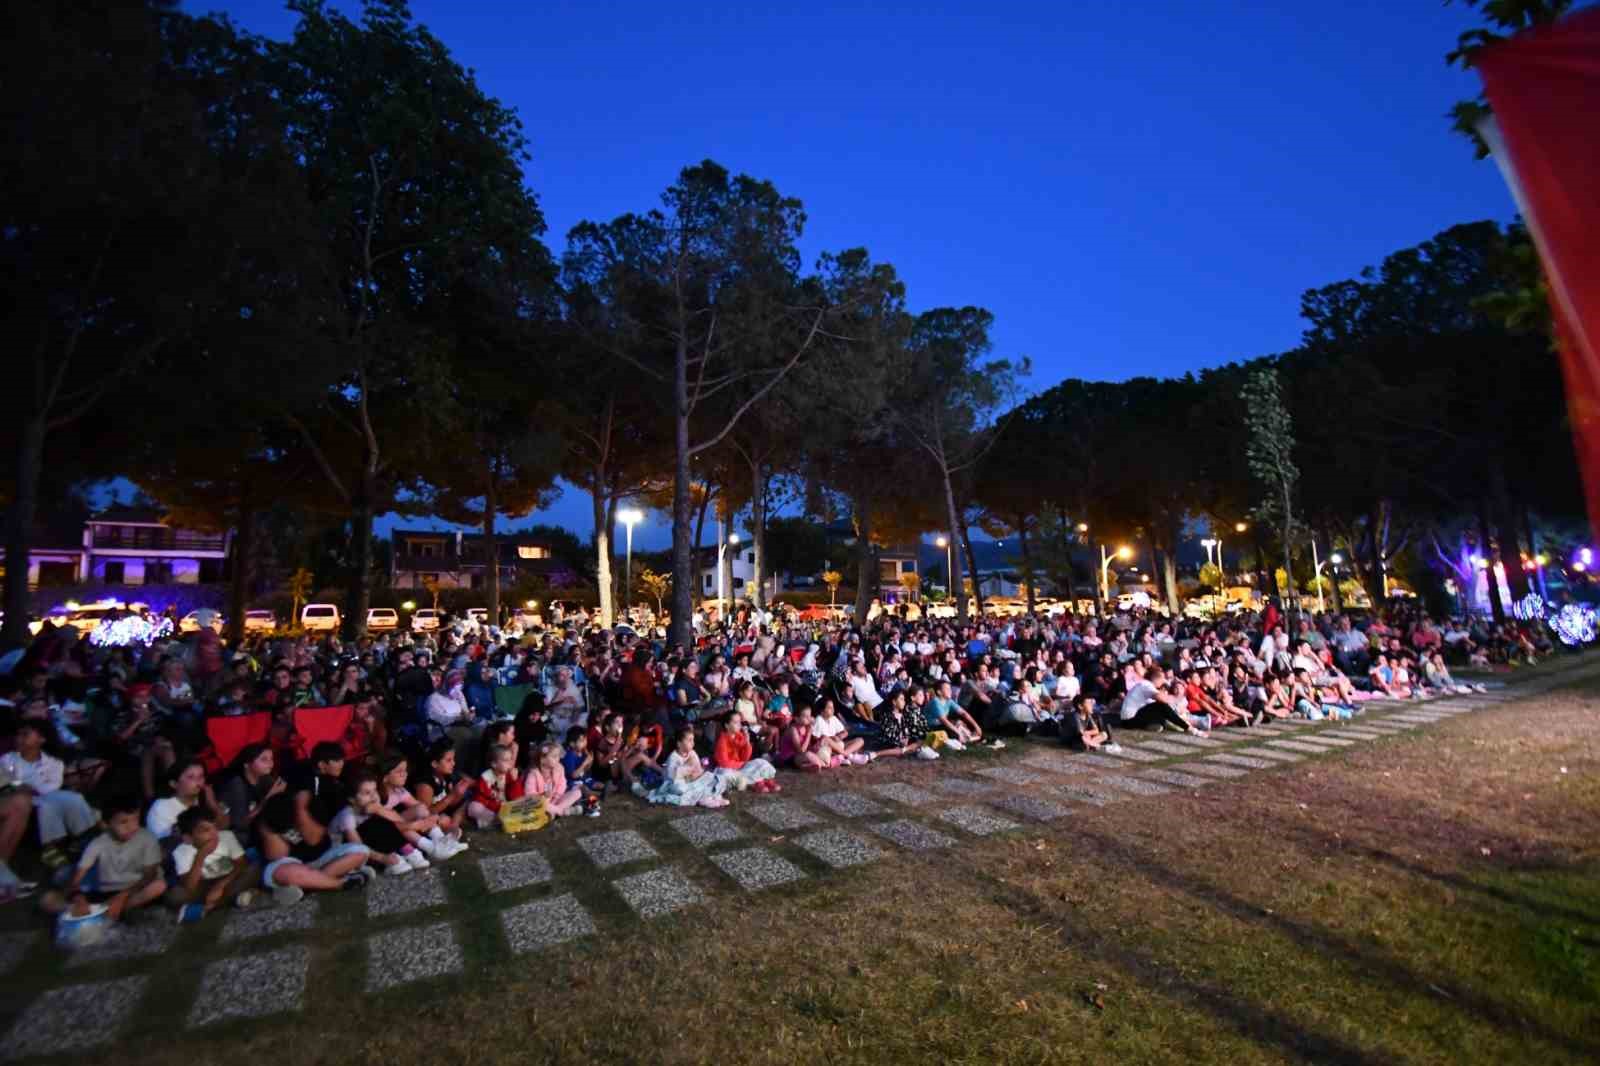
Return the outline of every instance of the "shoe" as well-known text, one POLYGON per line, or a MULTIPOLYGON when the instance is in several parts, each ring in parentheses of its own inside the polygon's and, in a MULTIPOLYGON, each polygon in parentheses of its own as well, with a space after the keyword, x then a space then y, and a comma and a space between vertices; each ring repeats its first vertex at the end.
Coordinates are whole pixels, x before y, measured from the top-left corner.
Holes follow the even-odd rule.
POLYGON ((367 880, 359 873, 353 872, 346 875, 340 889, 347 891, 359 891, 364 890, 367 884, 367 880))
POLYGON ((379 871, 369 863, 364 865, 357 870, 353 872, 353 876, 358 876, 362 878, 365 884, 369 884, 377 880, 379 875, 379 871))
POLYGON ((1116 754, 1120 753, 1124 750, 1120 744, 1113 742, 1102 745, 1102 750, 1109 753, 1116 754))
POLYGON ((411 869, 418 870, 428 869, 432 864, 425 855, 420 851, 413 851, 402 856, 403 860, 408 863, 411 869))
POLYGON ((298 886, 288 885, 279 885, 272 888, 272 896, 274 904, 278 906, 291 906, 304 898, 304 890, 298 886))
POLYGON ((919 748, 916 753, 916 757, 923 760, 928 761, 936 760, 940 758, 937 752, 930 748, 925 746, 919 748))
MULTIPOLYGON (((400 856, 398 861, 393 864, 386 867, 384 872, 388 876, 393 877, 407 875, 412 872, 413 868, 404 856, 400 856)), ((360 877, 359 873, 350 876, 360 877)), ((365 878, 361 880, 365 885, 365 878)))
POLYGON ((953 751, 964 751, 967 746, 957 739, 952 738, 947 739, 944 746, 953 751))
POLYGON ((205 916, 205 909, 203 905, 198 903, 189 903, 180 907, 177 912, 177 924, 192 924, 200 921, 205 916))
POLYGON ((991 745, 991 750, 1003 750, 1007 747, 1005 743, 1002 739, 996 738, 991 745))
POLYGON ((587 810, 585 813, 585 817, 595 818, 600 817, 602 812, 600 805, 595 805, 587 810))
POLYGON ((437 841, 427 837, 421 837, 414 844, 416 851, 429 858, 434 858, 439 855, 441 844, 437 841))
POLYGON ((234 899, 234 906, 238 909, 250 909, 255 903, 257 899, 257 892, 251 889, 247 889, 240 892, 234 899))

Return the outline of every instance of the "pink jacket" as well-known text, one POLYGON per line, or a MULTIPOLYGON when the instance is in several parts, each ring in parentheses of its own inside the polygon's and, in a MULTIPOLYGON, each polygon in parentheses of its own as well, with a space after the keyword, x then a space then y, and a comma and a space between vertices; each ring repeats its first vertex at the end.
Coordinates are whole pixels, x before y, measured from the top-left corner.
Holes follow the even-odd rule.
POLYGON ((544 770, 542 764, 536 765, 526 775, 524 793, 528 796, 544 796, 548 799, 558 799, 567 793, 569 787, 562 767, 558 762, 548 774, 544 770))

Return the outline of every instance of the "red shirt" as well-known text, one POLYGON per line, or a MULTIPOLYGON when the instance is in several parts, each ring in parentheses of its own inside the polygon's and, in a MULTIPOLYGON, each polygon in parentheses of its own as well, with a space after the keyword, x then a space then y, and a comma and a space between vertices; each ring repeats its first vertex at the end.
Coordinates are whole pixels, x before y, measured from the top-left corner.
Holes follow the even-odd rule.
POLYGON ((752 744, 748 735, 742 728, 722 729, 714 746, 713 761, 717 767, 738 770, 751 760, 753 752, 752 744))

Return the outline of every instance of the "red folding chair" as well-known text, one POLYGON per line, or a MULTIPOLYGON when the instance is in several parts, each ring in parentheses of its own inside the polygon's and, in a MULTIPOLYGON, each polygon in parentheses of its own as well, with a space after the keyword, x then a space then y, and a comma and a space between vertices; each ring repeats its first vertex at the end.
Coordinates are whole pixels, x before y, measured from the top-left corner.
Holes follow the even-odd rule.
POLYGON ((205 729, 210 745, 209 750, 201 753, 200 757, 209 774, 215 774, 229 765, 243 748, 252 743, 266 743, 269 738, 272 720, 271 712, 257 712, 240 716, 209 718, 205 720, 205 729))
POLYGON ((329 707, 313 708, 296 708, 293 712, 296 756, 301 759, 309 759, 312 748, 318 743, 326 741, 342 743, 350 724, 353 714, 353 704, 329 707))

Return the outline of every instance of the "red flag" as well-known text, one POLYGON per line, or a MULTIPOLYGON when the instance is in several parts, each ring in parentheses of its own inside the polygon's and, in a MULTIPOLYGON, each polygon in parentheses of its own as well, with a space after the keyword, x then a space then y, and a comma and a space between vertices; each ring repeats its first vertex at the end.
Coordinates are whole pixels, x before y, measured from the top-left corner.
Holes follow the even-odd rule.
POLYGON ((1574 439, 1592 529, 1600 533, 1600 8, 1591 8, 1484 49, 1474 60, 1495 117, 1500 143, 1489 137, 1498 162, 1505 170, 1542 261, 1547 278, 1574 439))

